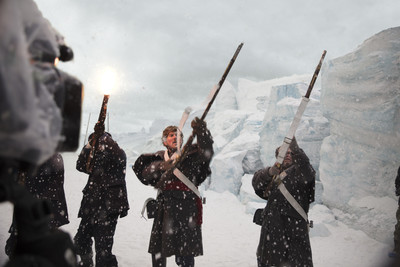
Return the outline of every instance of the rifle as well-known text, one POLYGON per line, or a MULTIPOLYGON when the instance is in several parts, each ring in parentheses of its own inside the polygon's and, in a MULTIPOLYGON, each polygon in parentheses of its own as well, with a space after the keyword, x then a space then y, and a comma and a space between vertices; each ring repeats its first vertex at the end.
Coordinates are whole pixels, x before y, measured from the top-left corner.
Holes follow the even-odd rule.
POLYGON ((90 112, 89 115, 88 120, 87 127, 86 131, 83 145, 87 144, 86 143, 88 131, 89 125, 91 114, 90 112))
MULTIPOLYGON (((227 67, 216 87, 216 89, 212 97, 202 115, 200 119, 200 121, 204 121, 204 120, 208 113, 218 94, 223 84, 233 65, 241 49, 244 44, 240 43, 236 50, 227 67)), ((181 149, 181 154, 176 160, 173 167, 168 170, 168 171, 172 173, 172 171, 176 168, 178 168, 183 160, 187 155, 188 148, 190 147, 195 137, 195 134, 193 130, 192 132, 184 146, 182 150, 181 149)), ((157 189, 158 187, 159 189, 164 182, 164 179, 160 179, 160 180, 156 185, 157 189)), ((169 175, 165 175, 164 177, 169 177, 169 175)))
MULTIPOLYGON (((321 68, 324 59, 327 51, 325 49, 317 66, 313 75, 307 91, 300 104, 287 134, 284 139, 283 143, 280 148, 275 165, 280 168, 285 156, 288 149, 294 137, 296 131, 300 122, 302 116, 309 101, 309 98, 321 68)), ((278 176, 275 175, 265 191, 267 195, 271 188, 273 183, 278 176)))
POLYGON ((87 163, 86 164, 86 169, 88 173, 91 173, 93 167, 92 160, 94 157, 98 143, 98 139, 104 132, 105 127, 104 124, 107 112, 107 106, 110 95, 104 95, 102 105, 100 111, 98 120, 94 128, 94 132, 89 142, 91 146, 91 148, 87 163))
MULTIPOLYGON (((221 88, 235 61, 244 43, 240 43, 234 55, 230 61, 225 71, 217 85, 216 88, 215 92, 212 97, 207 106, 200 119, 203 122, 208 113, 221 88)), ((182 157, 187 149, 192 143, 194 139, 195 135, 195 134, 192 130, 192 134, 189 137, 182 150, 182 157)))

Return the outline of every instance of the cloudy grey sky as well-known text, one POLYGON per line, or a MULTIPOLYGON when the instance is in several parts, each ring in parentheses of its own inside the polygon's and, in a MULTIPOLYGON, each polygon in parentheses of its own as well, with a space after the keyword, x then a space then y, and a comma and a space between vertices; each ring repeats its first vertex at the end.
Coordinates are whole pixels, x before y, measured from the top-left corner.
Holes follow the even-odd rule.
POLYGON ((75 53, 75 61, 59 64, 61 68, 78 77, 85 85, 84 115, 90 113, 97 118, 103 96, 98 89, 99 73, 105 66, 113 67, 118 73, 118 89, 111 97, 109 105, 110 119, 124 124, 125 130, 139 128, 155 118, 164 117, 178 118, 186 106, 202 103, 211 89, 219 80, 239 43, 244 42, 243 48, 227 79, 235 87, 239 78, 245 78, 255 81, 264 81, 272 78, 313 72, 324 49, 328 51, 326 60, 342 56, 352 51, 366 39, 383 30, 400 25, 400 1, 396 0, 240 0, 148 0, 144 1, 132 0, 35 0, 43 14, 64 37, 75 53))

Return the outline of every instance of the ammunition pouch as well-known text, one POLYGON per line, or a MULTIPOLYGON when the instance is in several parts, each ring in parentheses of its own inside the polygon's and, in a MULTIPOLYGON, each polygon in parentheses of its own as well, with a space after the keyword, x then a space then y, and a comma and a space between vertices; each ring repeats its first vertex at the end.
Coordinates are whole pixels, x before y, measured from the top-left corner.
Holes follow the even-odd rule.
POLYGON ((151 200, 147 202, 146 206, 147 216, 149 218, 154 218, 157 210, 157 200, 153 199, 151 199, 151 200))
POLYGON ((257 209, 254 214, 253 219, 253 223, 254 223, 261 226, 263 222, 264 218, 264 209, 257 209))
POLYGON ((155 215, 157 211, 157 200, 153 198, 148 198, 144 203, 144 204, 141 212, 142 218, 146 209, 146 214, 148 219, 152 219, 155 218, 155 215))

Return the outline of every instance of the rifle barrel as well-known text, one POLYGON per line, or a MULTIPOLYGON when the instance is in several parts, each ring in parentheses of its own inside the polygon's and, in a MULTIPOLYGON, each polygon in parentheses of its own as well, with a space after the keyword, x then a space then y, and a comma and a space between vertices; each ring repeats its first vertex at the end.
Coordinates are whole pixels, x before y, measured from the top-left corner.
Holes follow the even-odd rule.
MULTIPOLYGON (((217 86, 217 88, 201 117, 201 119, 203 122, 205 118, 222 86, 226 78, 236 59, 244 43, 240 43, 228 65, 217 86)), ((189 147, 192 143, 194 139, 195 135, 192 131, 192 133, 189 137, 182 150, 181 155, 175 163, 173 167, 169 170, 168 171, 172 173, 173 169, 175 169, 175 167, 179 167, 179 166, 181 162, 186 156, 188 147, 189 147)), ((156 183, 156 188, 159 188, 163 186, 163 184, 167 178, 162 178, 156 183)), ((167 176, 164 177, 168 177, 168 174, 167 176)))
POLYGON ((327 52, 328 51, 324 50, 318 65, 317 66, 315 70, 314 74, 310 83, 306 94, 305 97, 308 98, 310 97, 310 95, 315 83, 321 68, 322 64, 323 61, 327 52))
POLYGON ((102 104, 101 109, 99 114, 98 123, 104 124, 105 118, 106 118, 107 110, 108 101, 110 97, 110 95, 104 95, 102 104))
MULTIPOLYGON (((207 106, 200 119, 203 122, 208 113, 222 86, 234 63, 240 51, 244 44, 245 43, 240 43, 235 52, 227 67, 218 83, 217 88, 207 106)), ((191 145, 194 139, 195 135, 193 132, 192 133, 189 137, 182 150, 182 155, 184 155, 185 150, 191 145)))
POLYGON ((302 116, 309 101, 309 98, 322 65, 322 63, 326 54, 326 50, 324 50, 318 65, 317 66, 309 86, 306 94, 303 98, 298 108, 294 118, 291 124, 288 132, 284 139, 284 140, 279 151, 276 163, 280 165, 283 161, 287 151, 294 136, 300 122, 302 116))
POLYGON ((94 135, 92 139, 91 140, 91 148, 88 159, 86 163, 86 168, 88 172, 89 173, 90 173, 93 167, 92 162, 92 160, 96 152, 97 143, 97 139, 103 134, 103 131, 99 132, 98 128, 96 126, 104 126, 104 122, 107 114, 107 106, 110 95, 105 94, 103 98, 103 100, 99 115, 98 122, 96 123, 94 135))
POLYGON ((208 111, 209 111, 221 88, 236 59, 240 51, 244 44, 245 43, 240 43, 240 44, 234 54, 234 55, 230 61, 230 62, 227 67, 218 84, 217 89, 212 98, 208 104, 201 118, 199 118, 203 121, 208 113, 208 111))
POLYGON ((89 125, 91 114, 90 112, 89 115, 88 120, 87 127, 84 140, 84 146, 86 143, 88 132, 89 125))

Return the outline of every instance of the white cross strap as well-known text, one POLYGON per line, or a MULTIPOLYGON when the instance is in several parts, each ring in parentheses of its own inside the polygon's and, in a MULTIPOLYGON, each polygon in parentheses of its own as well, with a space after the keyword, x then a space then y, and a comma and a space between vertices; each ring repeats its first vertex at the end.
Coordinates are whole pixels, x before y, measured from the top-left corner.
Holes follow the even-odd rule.
POLYGON ((308 222, 308 217, 304 210, 300 205, 294 198, 287 189, 283 183, 280 183, 280 185, 278 187, 281 192, 288 201, 299 214, 303 217, 306 222, 308 222))
POLYGON ((173 171, 173 174, 180 180, 190 189, 200 198, 201 198, 201 195, 197 187, 178 169, 176 167, 173 171))

